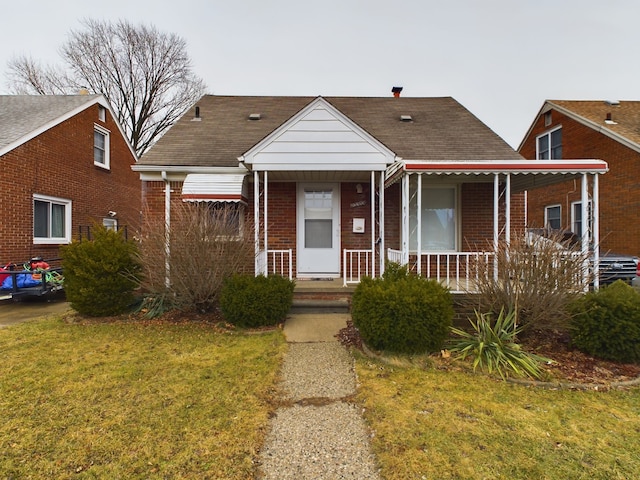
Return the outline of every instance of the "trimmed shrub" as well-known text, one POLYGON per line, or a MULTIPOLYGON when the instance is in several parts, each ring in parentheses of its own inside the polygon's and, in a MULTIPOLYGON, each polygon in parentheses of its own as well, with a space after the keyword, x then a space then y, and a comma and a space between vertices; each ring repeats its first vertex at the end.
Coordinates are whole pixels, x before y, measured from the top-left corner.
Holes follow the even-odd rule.
POLYGON ((97 225, 92 228, 93 240, 75 241, 68 245, 61 247, 62 263, 65 280, 65 294, 73 309, 82 314, 94 317, 116 315, 125 312, 134 302, 134 291, 139 284, 140 265, 137 261, 137 244, 125 239, 122 233, 97 225))
POLYGON ((243 275, 237 274, 225 279, 220 294, 220 307, 225 318, 228 322, 241 327, 257 327, 275 325, 284 319, 289 311, 292 303, 295 283, 287 278, 278 275, 264 276, 243 275))
POLYGON ((620 280, 612 284, 597 291, 588 293, 571 304, 572 320, 572 342, 579 349, 584 352, 603 359, 622 362, 640 362, 640 294, 632 287, 620 280))
POLYGON ((451 295, 447 289, 435 281, 408 274, 405 268, 390 268, 381 279, 364 278, 356 288, 352 299, 351 314, 354 324, 359 330, 363 341, 369 346, 375 349, 399 353, 411 354, 432 352, 440 350, 449 332, 454 313, 451 295))

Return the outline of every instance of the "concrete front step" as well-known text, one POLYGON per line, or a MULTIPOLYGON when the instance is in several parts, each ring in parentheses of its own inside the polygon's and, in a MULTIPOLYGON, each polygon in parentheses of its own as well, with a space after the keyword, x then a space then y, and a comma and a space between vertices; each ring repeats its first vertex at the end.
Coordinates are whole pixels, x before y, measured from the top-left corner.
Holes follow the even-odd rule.
POLYGON ((298 298, 294 297, 291 308, 289 313, 316 313, 320 314, 325 313, 349 313, 350 302, 349 299, 339 298, 335 299, 303 298, 298 298))

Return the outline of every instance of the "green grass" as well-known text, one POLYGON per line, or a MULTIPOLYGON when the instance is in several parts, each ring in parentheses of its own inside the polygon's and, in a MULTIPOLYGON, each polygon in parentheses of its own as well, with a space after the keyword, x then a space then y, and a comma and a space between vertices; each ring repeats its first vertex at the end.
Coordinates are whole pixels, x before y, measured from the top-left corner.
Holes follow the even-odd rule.
POLYGON ((386 479, 576 479, 603 480, 640 478, 640 389, 607 392, 589 391, 547 390, 512 384, 465 372, 437 370, 408 365, 383 363, 366 358, 357 358, 357 372, 361 386, 358 398, 365 407, 365 417, 374 432, 372 447, 386 479))
POLYGON ((223 334, 204 324, 151 324, 120 323, 68 324, 58 318, 27 323, 0 330, 0 478, 102 478, 117 479, 160 478, 183 479, 251 479, 255 472, 255 456, 263 441, 271 407, 269 401, 277 380, 276 375, 286 346, 281 332, 252 335, 223 334))

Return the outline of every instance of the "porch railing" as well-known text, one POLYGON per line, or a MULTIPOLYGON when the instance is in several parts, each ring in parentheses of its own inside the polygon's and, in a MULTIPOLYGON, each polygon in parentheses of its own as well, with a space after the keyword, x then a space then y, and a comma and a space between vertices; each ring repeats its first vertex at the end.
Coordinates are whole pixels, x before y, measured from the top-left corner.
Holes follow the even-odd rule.
MULTIPOLYGON (((477 288, 479 276, 493 271, 494 252, 453 252, 449 253, 437 252, 425 252, 420 255, 420 274, 426 278, 434 279, 441 283, 455 293, 474 292, 477 288)), ((402 264, 402 252, 398 250, 387 249, 387 260, 402 264)), ((414 272, 418 271, 418 258, 413 253, 410 257, 410 269, 414 272)))
POLYGON ((266 256, 264 250, 262 253, 262 261, 266 263, 267 270, 267 275, 279 275, 293 279, 293 262, 292 249, 283 249, 281 250, 267 250, 266 256))
POLYGON ((372 276, 372 250, 345 250, 343 252, 343 285, 359 283, 364 276, 372 276))

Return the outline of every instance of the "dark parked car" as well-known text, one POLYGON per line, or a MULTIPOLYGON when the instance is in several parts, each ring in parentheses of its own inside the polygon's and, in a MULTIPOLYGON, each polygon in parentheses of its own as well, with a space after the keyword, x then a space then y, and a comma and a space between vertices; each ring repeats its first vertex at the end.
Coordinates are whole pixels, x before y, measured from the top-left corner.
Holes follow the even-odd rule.
MULTIPOLYGON (((617 280, 622 280, 627 283, 640 286, 640 278, 638 278, 639 260, 637 256, 621 254, 601 250, 599 257, 599 285, 607 285, 617 280)), ((575 251, 579 246, 581 238, 574 233, 569 231, 565 231, 545 229, 531 229, 527 231, 529 237, 538 236, 554 242, 558 244, 558 248, 575 251)), ((593 266, 594 257, 592 253, 590 257, 593 266)))

